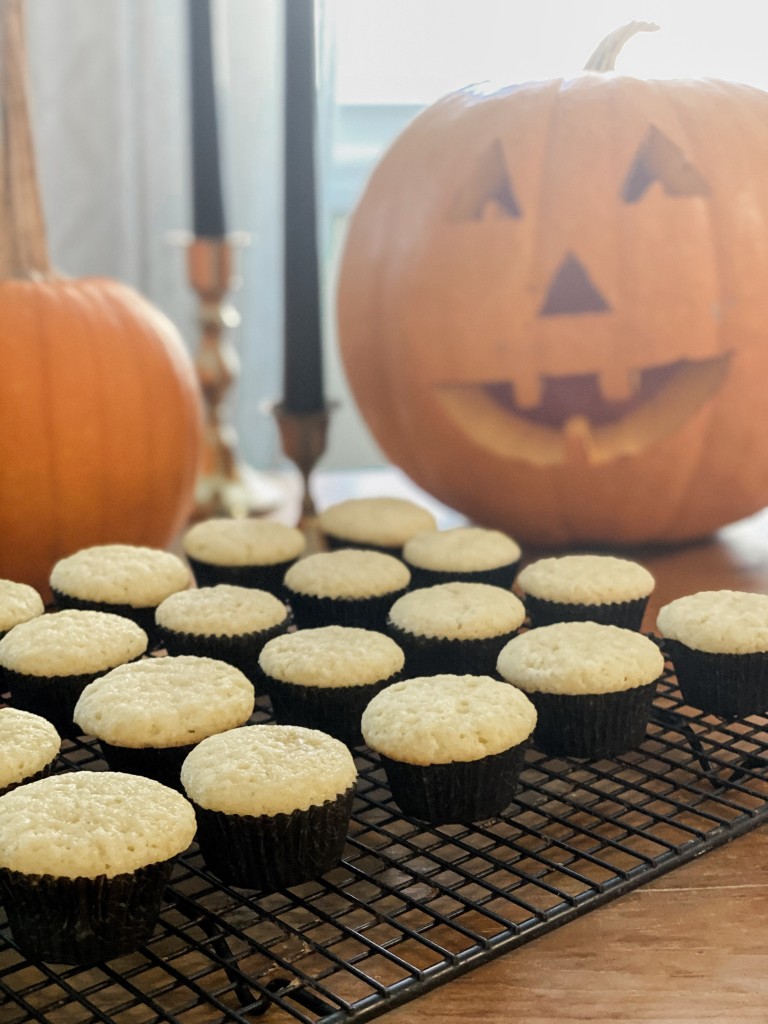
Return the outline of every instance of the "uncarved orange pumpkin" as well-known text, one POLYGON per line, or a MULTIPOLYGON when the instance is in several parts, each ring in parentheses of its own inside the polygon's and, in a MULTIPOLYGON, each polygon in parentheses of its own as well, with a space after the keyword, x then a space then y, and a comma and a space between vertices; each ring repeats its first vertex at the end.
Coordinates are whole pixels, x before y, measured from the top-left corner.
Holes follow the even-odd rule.
POLYGON ((768 94, 750 87, 717 81, 647 81, 612 73, 612 59, 636 24, 607 39, 581 76, 485 92, 474 87, 449 95, 418 116, 382 157, 350 221, 340 273, 338 307, 340 345, 351 387, 373 434, 389 457, 426 490, 472 518, 540 544, 666 542, 696 538, 768 504, 768 94))
POLYGON ((106 541, 166 546, 185 522, 192 504, 200 451, 201 405, 195 369, 178 332, 168 319, 130 287, 108 279, 71 280, 54 274, 49 267, 26 106, 20 6, 12 0, 2 8, 2 105, 6 128, 0 162, 0 576, 31 583, 48 596, 48 575, 55 560, 79 548, 106 541))

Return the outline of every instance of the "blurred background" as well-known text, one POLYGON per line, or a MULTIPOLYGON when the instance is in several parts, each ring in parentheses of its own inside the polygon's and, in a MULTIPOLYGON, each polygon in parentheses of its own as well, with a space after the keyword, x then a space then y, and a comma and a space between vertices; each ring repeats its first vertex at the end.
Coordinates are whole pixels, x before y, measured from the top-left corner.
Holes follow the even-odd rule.
MULTIPOLYGON (((662 31, 633 39, 621 55, 618 71, 648 77, 717 77, 768 87, 768 6, 761 0, 731 0, 730 4, 659 0, 542 0, 526 5, 500 0, 318 0, 318 198, 324 302, 326 395, 337 402, 323 464, 327 468, 375 467, 384 460, 357 413, 337 357, 334 327, 335 273, 347 219, 375 162, 395 135, 426 106, 448 91, 482 80, 500 84, 577 74, 599 41, 613 29, 636 18, 657 22, 662 31)), ((187 283, 183 234, 191 229, 187 0, 27 0, 26 13, 35 137, 53 261, 59 270, 72 276, 105 275, 133 284, 175 320, 193 353, 197 344, 196 300, 187 283)), ((275 426, 265 406, 280 397, 282 345, 282 0, 212 0, 222 170, 228 230, 250 236, 239 254, 240 288, 231 296, 243 319, 234 337, 243 365, 229 401, 229 417, 238 430, 241 456, 260 469, 278 468, 284 462, 275 426)))

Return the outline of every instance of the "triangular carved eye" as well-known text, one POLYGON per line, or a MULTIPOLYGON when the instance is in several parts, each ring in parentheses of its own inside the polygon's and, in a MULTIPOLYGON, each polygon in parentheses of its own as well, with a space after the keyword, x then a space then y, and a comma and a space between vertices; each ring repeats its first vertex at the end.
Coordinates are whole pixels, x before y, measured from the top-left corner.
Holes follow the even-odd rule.
POLYGON ((488 216, 499 216, 503 218, 518 218, 522 216, 522 212, 514 192, 507 169, 500 140, 495 140, 485 152, 478 166, 456 194, 448 215, 449 221, 482 221, 488 216))
POLYGON ((706 182, 699 173, 689 162, 678 145, 671 140, 655 127, 651 126, 641 144, 622 188, 622 198, 629 203, 637 202, 656 180, 661 184, 666 194, 673 196, 706 196, 709 190, 706 182))

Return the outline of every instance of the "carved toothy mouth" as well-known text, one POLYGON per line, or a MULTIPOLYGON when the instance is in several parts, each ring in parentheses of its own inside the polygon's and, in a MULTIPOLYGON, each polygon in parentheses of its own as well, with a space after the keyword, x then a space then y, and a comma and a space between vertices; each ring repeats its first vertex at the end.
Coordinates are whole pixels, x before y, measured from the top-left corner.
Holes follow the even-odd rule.
POLYGON ((603 463, 622 456, 636 454, 685 424, 713 393, 719 389, 727 374, 731 353, 703 361, 682 360, 662 366, 632 370, 562 376, 520 374, 511 382, 447 383, 439 385, 439 397, 446 412, 478 443, 500 455, 543 465, 573 462, 603 463))

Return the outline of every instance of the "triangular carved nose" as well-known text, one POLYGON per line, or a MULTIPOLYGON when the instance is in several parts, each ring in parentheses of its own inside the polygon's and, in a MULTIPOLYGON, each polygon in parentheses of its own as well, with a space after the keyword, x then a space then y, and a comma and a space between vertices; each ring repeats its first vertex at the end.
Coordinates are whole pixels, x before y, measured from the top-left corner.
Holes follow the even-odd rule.
POLYGON ((540 316, 569 315, 592 312, 602 312, 609 311, 610 307, 591 280, 582 263, 571 253, 567 253, 551 280, 544 302, 540 310, 540 316))

